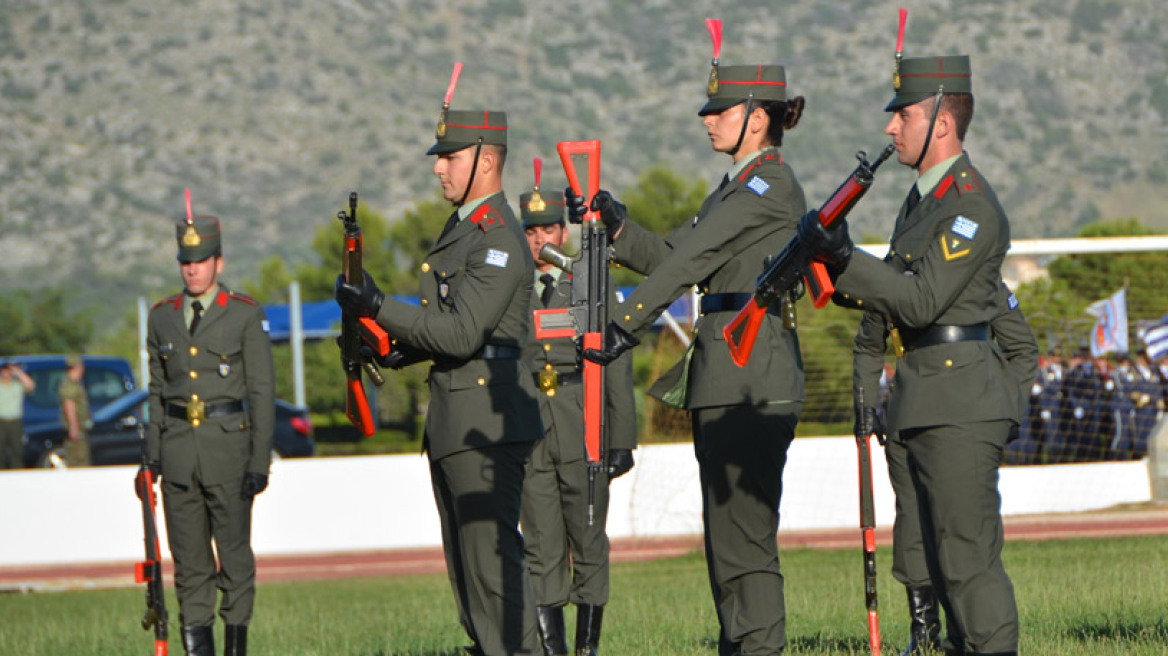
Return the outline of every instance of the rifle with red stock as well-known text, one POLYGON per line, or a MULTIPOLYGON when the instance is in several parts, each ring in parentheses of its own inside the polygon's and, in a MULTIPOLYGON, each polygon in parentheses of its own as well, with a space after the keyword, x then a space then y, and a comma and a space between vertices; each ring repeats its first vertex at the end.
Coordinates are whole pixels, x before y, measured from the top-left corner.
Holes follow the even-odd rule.
MULTIPOLYGON (((147 630, 153 628, 155 636, 154 656, 168 656, 168 615, 165 600, 161 560, 160 542, 157 528, 156 515, 157 502, 154 473, 147 464, 145 446, 143 446, 143 462, 135 478, 135 490, 141 502, 144 530, 145 560, 135 564, 135 583, 147 583, 146 594, 146 611, 141 620, 142 629, 147 630)), ((144 429, 139 424, 139 434, 143 435, 144 429)))

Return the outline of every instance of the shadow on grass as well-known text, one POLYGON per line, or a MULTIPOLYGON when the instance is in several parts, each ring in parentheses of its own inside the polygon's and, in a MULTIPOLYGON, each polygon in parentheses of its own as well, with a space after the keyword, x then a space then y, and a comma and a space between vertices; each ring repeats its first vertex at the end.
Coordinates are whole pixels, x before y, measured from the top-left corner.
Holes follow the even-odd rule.
POLYGON ((1161 619, 1151 623, 1124 619, 1117 619, 1108 621, 1090 621, 1080 623, 1067 629, 1066 634, 1070 637, 1081 642, 1115 641, 1163 644, 1168 641, 1168 619, 1161 619))
MULTIPOLYGON (((844 637, 814 635, 812 636, 799 636, 789 637, 786 651, 795 654, 819 654, 823 653, 838 654, 846 654, 850 653, 866 655, 870 653, 868 640, 866 636, 844 637)), ((718 647, 718 640, 711 638, 706 638, 698 641, 701 647, 708 650, 712 653, 717 653, 718 647)), ((886 646, 881 652, 889 652, 886 646)), ((890 653, 899 653, 898 649, 890 653)))

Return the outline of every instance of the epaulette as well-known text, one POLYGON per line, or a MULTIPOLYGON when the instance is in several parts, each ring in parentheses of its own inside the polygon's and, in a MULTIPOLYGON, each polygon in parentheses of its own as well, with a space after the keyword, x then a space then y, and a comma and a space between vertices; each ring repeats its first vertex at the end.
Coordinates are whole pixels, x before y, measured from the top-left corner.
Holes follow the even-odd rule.
POLYGON ((782 160, 781 153, 768 150, 755 158, 755 160, 745 167, 738 177, 739 182, 745 181, 752 170, 764 162, 769 162, 776 159, 776 163, 782 165, 782 160))
POLYGON ((175 306, 175 310, 181 307, 181 299, 184 294, 180 293, 163 299, 157 302, 152 306, 152 310, 169 303, 171 303, 175 306))
POLYGON ((228 298, 235 300, 241 301, 253 306, 259 305, 258 301, 248 295, 233 291, 225 290, 220 293, 217 302, 222 306, 226 305, 228 298))
POLYGON ((487 204, 482 204, 468 219, 480 227, 485 232, 494 227, 503 225, 504 221, 502 215, 494 208, 487 204))
POLYGON ((951 189, 955 190, 959 196, 968 193, 982 193, 982 188, 977 174, 972 168, 966 168, 955 174, 951 174, 945 177, 937 186, 934 192, 934 196, 938 199, 942 199, 947 192, 951 189))

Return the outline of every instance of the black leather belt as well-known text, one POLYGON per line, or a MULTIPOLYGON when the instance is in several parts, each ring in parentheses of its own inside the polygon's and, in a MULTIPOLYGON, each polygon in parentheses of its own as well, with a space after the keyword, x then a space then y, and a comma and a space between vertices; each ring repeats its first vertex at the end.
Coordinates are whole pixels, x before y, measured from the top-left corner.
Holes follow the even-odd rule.
POLYGON ((224 416, 244 411, 245 406, 243 400, 237 400, 206 404, 199 402, 187 404, 166 403, 166 414, 171 417, 178 418, 191 422, 195 420, 200 420, 224 416))
POLYGON ((906 350, 912 350, 945 343, 953 343, 967 341, 986 341, 990 339, 989 324, 977 324, 968 326, 948 325, 935 325, 918 332, 914 331, 901 330, 906 350))
MULTIPOLYGON (((575 370, 566 372, 557 372, 557 386, 579 384, 583 382, 583 373, 575 370)), ((540 387, 540 372, 533 372, 533 379, 536 386, 540 387)))
MULTIPOLYGON (((753 299, 753 293, 712 293, 700 295, 700 314, 704 315, 717 312, 738 312, 753 299)), ((767 312, 772 315, 781 316, 781 302, 768 305, 767 312)))
POLYGON ((501 360, 512 360, 519 359, 520 355, 520 351, 517 347, 504 345, 497 345, 487 344, 474 356, 470 359, 501 360))

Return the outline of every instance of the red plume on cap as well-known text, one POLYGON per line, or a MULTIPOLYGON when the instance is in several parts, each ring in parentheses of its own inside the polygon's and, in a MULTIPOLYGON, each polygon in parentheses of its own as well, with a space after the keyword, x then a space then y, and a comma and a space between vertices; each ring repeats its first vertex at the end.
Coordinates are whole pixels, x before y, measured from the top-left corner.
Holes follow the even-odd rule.
POLYGON ((907 18, 907 8, 899 8, 899 25, 898 36, 895 55, 895 66, 893 79, 894 89, 899 91, 900 87, 900 76, 899 72, 902 59, 903 42, 907 18))
POLYGON ((193 216, 191 198, 191 192, 189 188, 185 188, 185 201, 187 220, 188 225, 193 224, 193 216))
POLYGON ((442 108, 436 131, 436 135, 440 138, 445 136, 446 130, 446 117, 462 68, 462 62, 455 62, 449 84, 445 94, 442 108))
POLYGON ((711 97, 717 93, 719 84, 718 77, 718 68, 722 38, 722 20, 713 18, 707 18, 705 22, 713 43, 713 53, 711 63, 712 67, 708 81, 707 92, 711 97))
POLYGON ((543 212, 546 208, 546 203, 539 193, 542 168, 542 159, 536 156, 533 161, 534 177, 534 185, 533 190, 527 205, 529 210, 535 212, 543 212))

